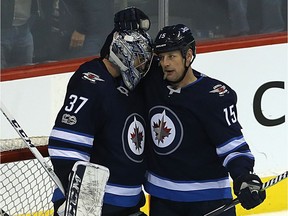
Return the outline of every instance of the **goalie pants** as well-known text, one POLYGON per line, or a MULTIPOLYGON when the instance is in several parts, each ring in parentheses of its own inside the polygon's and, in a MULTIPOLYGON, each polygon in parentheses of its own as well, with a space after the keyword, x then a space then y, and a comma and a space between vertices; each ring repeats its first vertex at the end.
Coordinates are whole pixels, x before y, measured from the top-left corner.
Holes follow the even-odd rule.
MULTIPOLYGON (((150 216, 157 216, 161 215, 170 216, 202 216, 222 206, 232 201, 230 199, 216 200, 211 201, 193 202, 178 202, 167 200, 166 200, 151 196, 150 203, 150 216)), ((235 209, 235 207, 234 207, 221 214, 221 216, 236 216, 235 209)))

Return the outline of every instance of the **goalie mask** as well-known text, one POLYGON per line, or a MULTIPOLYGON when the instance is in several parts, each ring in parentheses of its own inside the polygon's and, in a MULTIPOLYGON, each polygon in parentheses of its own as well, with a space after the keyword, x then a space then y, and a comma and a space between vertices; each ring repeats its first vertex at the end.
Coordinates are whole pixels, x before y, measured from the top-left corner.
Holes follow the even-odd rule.
POLYGON ((132 31, 126 31, 122 32, 114 32, 113 39, 110 48, 109 60, 115 64, 120 68, 121 73, 124 83, 129 89, 129 90, 133 90, 139 82, 147 73, 150 67, 152 56, 152 50, 151 46, 152 42, 150 36, 146 32, 132 31))

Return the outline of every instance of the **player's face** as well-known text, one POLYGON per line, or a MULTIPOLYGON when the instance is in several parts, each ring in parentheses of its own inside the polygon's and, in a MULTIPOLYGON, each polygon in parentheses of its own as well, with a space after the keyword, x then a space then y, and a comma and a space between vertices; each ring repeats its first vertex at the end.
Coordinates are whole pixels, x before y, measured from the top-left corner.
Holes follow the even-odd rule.
POLYGON ((164 79, 171 82, 179 80, 179 79, 183 74, 185 70, 184 64, 184 60, 180 51, 178 49, 177 51, 173 51, 169 52, 161 53, 158 55, 160 59, 160 64, 162 68, 164 75, 164 79))
POLYGON ((138 55, 134 62, 134 67, 141 70, 145 70, 145 68, 146 64, 145 59, 144 59, 139 56, 138 55))

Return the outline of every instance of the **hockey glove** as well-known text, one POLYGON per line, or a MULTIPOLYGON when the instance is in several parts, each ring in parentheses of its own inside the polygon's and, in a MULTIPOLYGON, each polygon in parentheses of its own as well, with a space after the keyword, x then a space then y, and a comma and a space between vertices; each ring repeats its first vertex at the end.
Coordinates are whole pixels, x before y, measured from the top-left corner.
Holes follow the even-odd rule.
POLYGON ((233 186, 234 192, 237 196, 243 208, 247 209, 248 210, 253 208, 257 206, 265 200, 266 196, 266 192, 264 191, 260 191, 260 190, 262 186, 262 182, 260 178, 257 175, 253 174, 248 174, 239 177, 234 181, 233 186))
POLYGON ((134 7, 129 7, 116 13, 114 17, 114 26, 116 30, 116 31, 127 30, 134 30, 141 29, 145 31, 149 30, 150 26, 150 21, 147 15, 142 11, 134 7))

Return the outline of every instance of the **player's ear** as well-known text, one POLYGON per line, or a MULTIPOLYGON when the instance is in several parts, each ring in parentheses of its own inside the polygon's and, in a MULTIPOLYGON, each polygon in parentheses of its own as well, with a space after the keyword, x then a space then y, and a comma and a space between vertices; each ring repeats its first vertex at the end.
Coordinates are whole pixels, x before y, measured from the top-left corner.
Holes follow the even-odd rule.
POLYGON ((189 48, 186 53, 186 66, 189 66, 190 63, 193 59, 194 58, 192 49, 189 48))

